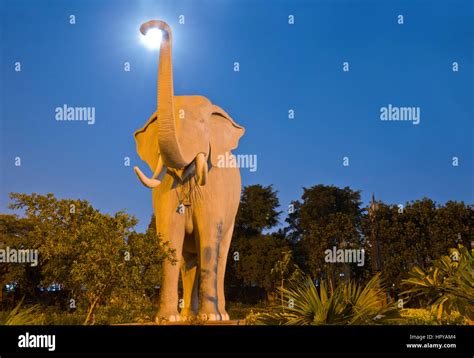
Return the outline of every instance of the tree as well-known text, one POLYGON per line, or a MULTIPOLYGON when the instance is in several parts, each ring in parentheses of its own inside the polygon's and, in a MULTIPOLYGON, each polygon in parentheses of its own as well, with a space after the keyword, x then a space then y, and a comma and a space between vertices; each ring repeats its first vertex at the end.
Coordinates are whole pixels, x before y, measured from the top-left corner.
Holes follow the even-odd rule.
POLYGON ((317 185, 309 188, 303 188, 303 194, 301 200, 292 202, 296 210, 287 217, 288 228, 294 241, 301 239, 304 234, 310 231, 313 225, 317 225, 323 227, 330 221, 330 215, 338 213, 344 213, 355 226, 360 221, 362 209, 360 207, 361 203, 360 198, 360 191, 354 191, 348 187, 342 189, 335 186, 317 185))
POLYGON ((291 262, 293 261, 292 256, 292 252, 291 250, 287 250, 282 252, 282 258, 278 261, 275 264, 271 271, 271 274, 276 275, 279 277, 281 283, 279 289, 280 287, 281 298, 282 304, 283 306, 283 295, 284 283, 286 278, 289 274, 289 267, 291 262))
MULTIPOLYGON (((31 220, 19 218, 15 215, 0 214, 0 250, 9 247, 19 249, 21 248, 21 243, 19 240, 20 237, 24 237, 28 231, 32 230, 32 224, 31 220)), ((3 302, 3 294, 5 285, 13 281, 15 281, 25 287, 35 287, 39 281, 35 274, 31 274, 36 271, 27 265, 0 264, 0 302, 3 302)))
POLYGON ((430 256, 435 259, 439 257, 456 245, 460 244, 466 247, 470 247, 472 238, 474 238, 474 206, 467 206, 464 202, 448 201, 444 206, 438 206, 434 217, 430 223, 430 229, 431 242, 429 246, 430 250, 430 256))
POLYGON ((168 249, 168 246, 156 235, 156 231, 148 229, 146 233, 138 233, 132 232, 128 238, 125 256, 128 260, 121 275, 123 280, 117 283, 111 294, 110 299, 105 309, 108 322, 112 321, 117 323, 130 322, 142 322, 152 320, 154 316, 155 300, 157 292, 156 288, 160 285, 162 273, 162 264, 166 259, 176 263, 174 251, 168 249))
POLYGON ((58 200, 51 194, 44 195, 30 194, 32 195, 14 193, 9 196, 13 201, 10 205, 11 209, 24 210, 26 216, 33 224, 33 228, 19 239, 22 245, 39 250, 39 263, 37 270, 41 272, 41 285, 47 287, 54 283, 58 283, 71 292, 69 297, 80 304, 84 303, 88 306, 84 324, 93 323, 93 315, 96 308, 101 302, 107 303, 118 288, 143 286, 144 275, 154 270, 150 266, 161 264, 170 254, 159 244, 159 238, 134 233, 132 229, 137 223, 137 219, 121 211, 112 216, 101 213, 84 200, 58 200), (147 247, 143 246, 145 242, 152 243, 147 247))
POLYGON ((341 189, 334 186, 317 185, 309 188, 303 188, 304 192, 300 201, 293 201, 295 210, 287 218, 288 227, 287 232, 290 240, 295 246, 295 259, 300 267, 314 278, 329 278, 334 285, 339 273, 344 275, 344 280, 349 279, 350 272, 355 270, 354 265, 327 263, 325 259, 325 251, 334 248, 361 249, 360 223, 362 210, 359 191, 354 191, 347 187, 341 189))
POLYGON ((368 216, 364 216, 361 225, 363 235, 365 242, 366 252, 370 252, 371 238, 376 236, 380 244, 382 268, 382 277, 391 288, 391 296, 397 296, 400 292, 400 284, 410 270, 417 265, 422 271, 428 268, 432 260, 438 258, 451 247, 461 244, 469 246, 471 237, 473 237, 473 210, 464 204, 450 201, 444 206, 438 206, 431 199, 425 198, 405 204, 403 209, 395 205, 388 205, 378 201, 374 222, 370 221, 368 216))
POLYGON ((233 287, 261 287, 269 296, 277 283, 277 279, 270 272, 282 256, 282 251, 290 250, 287 240, 281 231, 270 234, 264 234, 264 230, 270 230, 278 224, 278 219, 281 212, 277 210, 279 203, 277 192, 273 190, 272 186, 251 185, 244 188, 242 194, 229 255, 226 276, 226 289, 233 287))
POLYGON ((239 208, 235 223, 234 238, 240 238, 245 237, 249 238, 261 234, 264 230, 274 228, 278 223, 279 216, 282 212, 276 210, 280 204, 276 193, 271 185, 265 187, 260 185, 251 185, 244 187, 242 194, 239 208))
POLYGON ((302 264, 313 277, 328 279, 334 286, 339 279, 348 280, 357 267, 357 263, 348 263, 326 262, 326 251, 335 249, 362 250, 359 231, 346 214, 342 213, 329 214, 327 225, 324 226, 316 224, 311 225, 309 232, 304 235, 304 239, 297 244, 300 250, 304 252, 305 262, 302 264))
POLYGON ((239 261, 232 260, 230 265, 235 271, 236 278, 241 282, 243 286, 257 286, 262 288, 266 291, 267 298, 271 299, 271 295, 280 282, 281 278, 276 273, 272 275, 272 271, 275 267, 284 257, 284 252, 291 251, 290 247, 286 241, 281 239, 277 234, 268 234, 246 240, 242 238, 236 242, 235 249, 239 254, 239 261))
MULTIPOLYGON (((410 263, 416 257, 416 250, 409 251, 409 243, 406 239, 403 217, 398 206, 394 205, 388 205, 379 201, 377 204, 377 209, 373 214, 374 216, 372 220, 368 215, 364 216, 361 224, 362 232, 364 239, 364 245, 366 252, 372 252, 372 245, 376 245, 376 239, 380 249, 379 254, 381 265, 382 278, 392 289, 398 287, 403 275, 410 263)), ((373 258, 369 255, 367 260, 370 268, 373 258)), ((372 270, 372 274, 377 273, 372 270)))

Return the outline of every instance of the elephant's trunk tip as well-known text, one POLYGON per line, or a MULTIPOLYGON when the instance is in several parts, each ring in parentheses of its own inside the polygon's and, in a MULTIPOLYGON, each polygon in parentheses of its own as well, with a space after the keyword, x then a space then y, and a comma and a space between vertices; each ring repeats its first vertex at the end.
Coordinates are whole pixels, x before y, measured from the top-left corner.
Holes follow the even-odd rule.
POLYGON ((165 22, 161 20, 150 20, 150 21, 143 23, 140 28, 140 32, 144 35, 146 35, 147 31, 151 29, 151 28, 155 28, 160 30, 165 33, 163 34, 166 36, 171 36, 171 29, 169 25, 165 22))

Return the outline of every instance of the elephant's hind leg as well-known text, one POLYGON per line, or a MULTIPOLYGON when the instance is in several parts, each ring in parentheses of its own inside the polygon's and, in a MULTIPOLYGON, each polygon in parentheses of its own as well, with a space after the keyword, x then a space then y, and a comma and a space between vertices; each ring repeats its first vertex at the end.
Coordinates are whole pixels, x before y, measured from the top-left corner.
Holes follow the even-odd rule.
POLYGON ((233 233, 233 229, 234 225, 232 224, 227 231, 223 236, 219 246, 218 267, 217 279, 218 299, 218 307, 222 320, 230 320, 229 316, 225 308, 226 304, 225 300, 224 283, 225 273, 228 254, 233 233))

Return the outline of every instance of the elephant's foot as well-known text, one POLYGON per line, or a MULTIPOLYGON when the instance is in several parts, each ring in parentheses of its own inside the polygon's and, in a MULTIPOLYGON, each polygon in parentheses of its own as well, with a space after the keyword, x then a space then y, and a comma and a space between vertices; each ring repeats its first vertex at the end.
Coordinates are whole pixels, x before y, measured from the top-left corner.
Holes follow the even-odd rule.
POLYGON ((162 324, 162 323, 171 322, 177 322, 181 321, 181 319, 180 314, 176 312, 177 313, 162 312, 158 312, 155 317, 155 323, 162 324))
POLYGON ((221 319, 224 320, 230 320, 230 318, 226 310, 224 309, 222 310, 220 310, 221 319))
POLYGON ((217 310, 218 309, 209 308, 211 309, 200 309, 199 314, 199 318, 204 321, 219 321, 223 319, 217 310))
POLYGON ((221 317, 219 313, 200 313, 199 316, 200 320, 205 321, 220 321, 221 319, 221 317))
POLYGON ((193 321, 196 317, 197 315, 195 311, 194 311, 190 308, 183 308, 180 313, 181 320, 184 321, 193 321))

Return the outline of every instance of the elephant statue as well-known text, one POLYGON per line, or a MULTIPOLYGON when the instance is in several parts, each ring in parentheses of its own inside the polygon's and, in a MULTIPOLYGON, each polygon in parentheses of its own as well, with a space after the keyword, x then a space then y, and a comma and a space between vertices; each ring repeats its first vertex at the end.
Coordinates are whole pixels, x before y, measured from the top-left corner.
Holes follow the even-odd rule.
POLYGON ((156 218, 157 233, 175 252, 177 263, 165 262, 163 268, 158 310, 155 318, 155 322, 188 320, 192 317, 213 321, 230 319, 225 309, 224 280, 227 257, 241 194, 241 181, 239 168, 218 166, 218 159, 238 146, 238 141, 245 131, 225 111, 202 96, 175 96, 173 88, 172 55, 172 33, 170 27, 163 21, 152 20, 142 25, 140 31, 144 34, 151 28, 159 28, 162 34, 159 56, 157 110, 143 127, 134 133, 137 151, 140 158, 147 163, 153 173, 151 177, 147 177, 138 167, 134 167, 135 173, 145 186, 152 189, 152 201, 156 218), (183 286, 183 306, 178 313, 178 283, 180 272, 183 286))

